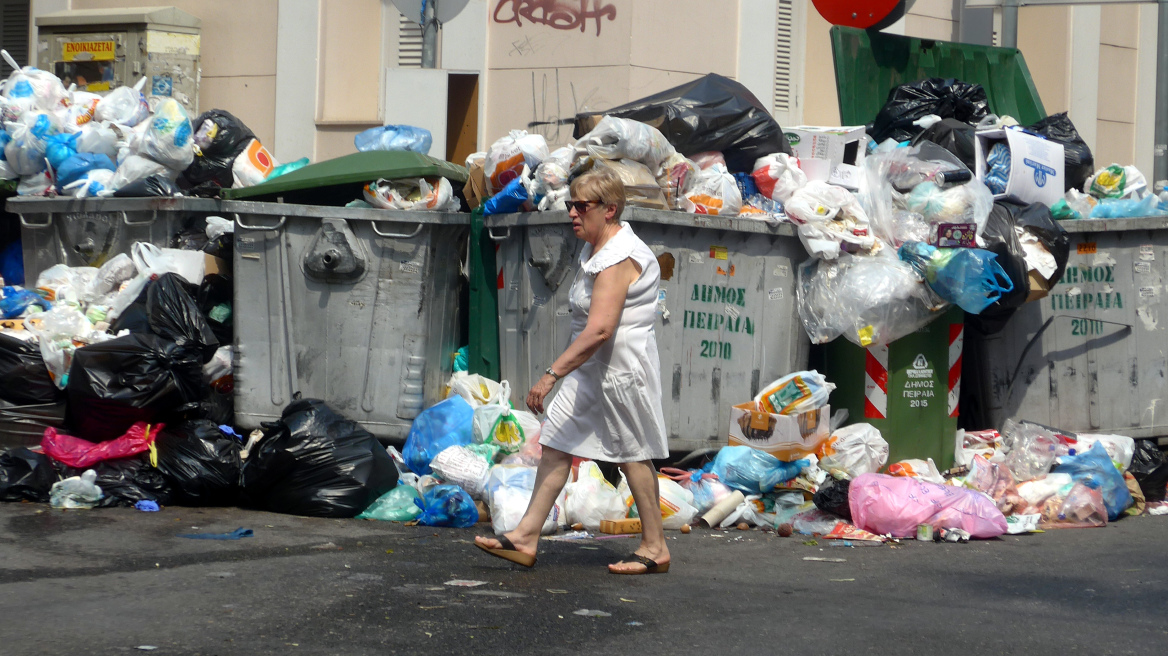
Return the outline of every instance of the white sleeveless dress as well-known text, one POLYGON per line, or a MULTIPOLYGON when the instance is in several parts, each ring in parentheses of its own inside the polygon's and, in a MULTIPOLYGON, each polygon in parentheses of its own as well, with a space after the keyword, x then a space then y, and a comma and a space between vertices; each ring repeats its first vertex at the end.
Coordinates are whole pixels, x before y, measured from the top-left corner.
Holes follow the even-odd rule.
POLYGON ((548 408, 540 439, 540 444, 584 458, 613 462, 629 462, 668 457, 668 445, 663 416, 660 365, 654 327, 661 268, 645 243, 636 236, 628 223, 622 221, 620 230, 593 256, 591 244, 585 244, 580 256, 581 267, 570 290, 572 340, 576 339, 586 326, 595 276, 601 271, 630 258, 641 266, 641 274, 629 289, 616 333, 583 365, 565 377, 548 408))

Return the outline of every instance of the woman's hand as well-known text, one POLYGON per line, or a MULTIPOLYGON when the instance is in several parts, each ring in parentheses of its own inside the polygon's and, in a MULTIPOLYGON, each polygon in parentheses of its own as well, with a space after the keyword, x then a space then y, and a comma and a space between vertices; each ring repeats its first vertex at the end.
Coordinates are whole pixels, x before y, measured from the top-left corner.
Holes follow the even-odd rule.
POLYGON ((545 373, 530 390, 526 400, 527 405, 532 412, 538 415, 544 413, 544 400, 554 387, 556 380, 553 376, 545 373))

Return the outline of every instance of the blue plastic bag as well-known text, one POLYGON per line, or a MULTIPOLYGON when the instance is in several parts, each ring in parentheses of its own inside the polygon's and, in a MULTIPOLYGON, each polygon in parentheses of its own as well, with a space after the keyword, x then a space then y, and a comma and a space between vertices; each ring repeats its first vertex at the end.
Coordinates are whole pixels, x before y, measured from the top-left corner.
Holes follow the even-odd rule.
POLYGON ((114 171, 117 167, 107 155, 98 153, 76 153, 60 164, 55 166, 57 187, 58 192, 63 193, 65 187, 80 179, 92 170, 103 169, 114 171))
POLYGON ((24 273, 22 243, 19 238, 9 244, 0 255, 0 275, 7 284, 14 285, 24 285, 24 273))
POLYGON ((78 153, 76 143, 78 133, 72 133, 70 134, 55 134, 48 136, 45 140, 45 156, 52 168, 56 171, 67 160, 78 153))
POLYGON ((775 486, 796 477, 803 468, 809 466, 810 461, 806 459, 789 462, 784 462, 765 452, 746 446, 728 446, 721 449, 713 462, 707 465, 705 470, 716 474, 723 484, 731 488, 740 490, 748 494, 763 494, 772 491, 775 486))
POLYGON ((465 446, 473 443, 473 435, 472 422, 474 411, 468 402, 460 396, 454 396, 423 411, 414 421, 402 453, 404 460, 411 471, 420 476, 431 474, 430 462, 442 451, 451 446, 465 446))
POLYGON ((1013 283, 1007 273, 996 260, 997 254, 983 249, 967 248, 939 249, 924 243, 910 241, 903 244, 899 250, 899 256, 924 278, 932 290, 945 300, 957 305, 970 314, 978 314, 998 300, 1002 294, 1013 290, 1013 283))
POLYGON ((424 154, 428 154, 432 144, 432 135, 428 129, 405 125, 386 125, 365 130, 354 137, 354 143, 359 152, 377 151, 410 151, 424 154))
POLYGON ((1168 214, 1168 207, 1157 196, 1150 194, 1141 199, 1103 199, 1090 211, 1090 218, 1094 219, 1115 218, 1135 218, 1155 216, 1163 216, 1168 214))
POLYGON ((1101 442, 1096 442, 1088 451, 1075 455, 1061 457, 1051 472, 1070 474, 1073 480, 1099 490, 1107 510, 1109 521, 1114 521, 1134 502, 1127 488, 1123 474, 1116 467, 1101 442))
POLYGON ((527 189, 523 186, 521 178, 515 178, 508 183, 499 193, 492 197, 484 203, 484 215, 515 213, 520 211, 523 206, 530 198, 527 189))
POLYGON ((0 313, 3 319, 14 319, 22 315, 27 308, 33 305, 38 305, 43 309, 47 311, 51 309, 51 305, 40 296, 27 290, 7 286, 3 288, 4 297, 0 301, 0 313))
POLYGON ((478 522, 479 515, 473 500, 467 492, 457 485, 438 485, 426 491, 423 497, 413 501, 422 509, 422 513, 418 518, 419 525, 464 528, 472 526, 478 522))

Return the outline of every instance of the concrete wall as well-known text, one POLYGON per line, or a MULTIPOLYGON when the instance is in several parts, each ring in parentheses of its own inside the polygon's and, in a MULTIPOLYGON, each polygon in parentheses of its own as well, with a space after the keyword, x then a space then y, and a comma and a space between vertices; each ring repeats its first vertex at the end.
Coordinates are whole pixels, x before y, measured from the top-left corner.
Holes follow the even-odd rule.
POLYGON ((77 10, 169 5, 200 18, 202 22, 201 58, 202 74, 198 106, 202 109, 222 108, 230 111, 246 123, 263 143, 273 143, 275 133, 277 0, 103 0, 72 0, 69 8, 77 10))

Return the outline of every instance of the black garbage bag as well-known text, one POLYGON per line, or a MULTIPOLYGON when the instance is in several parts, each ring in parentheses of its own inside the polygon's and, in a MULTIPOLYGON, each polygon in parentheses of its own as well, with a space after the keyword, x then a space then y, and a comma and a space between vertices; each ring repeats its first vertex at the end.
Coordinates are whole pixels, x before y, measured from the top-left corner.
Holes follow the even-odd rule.
POLYGON ((58 480, 57 472, 51 459, 46 454, 33 452, 26 448, 22 447, 8 450, 0 454, 0 501, 17 501, 48 502, 52 485, 58 480))
POLYGON ((1070 240, 1068 234, 1058 221, 1053 219, 1049 207, 1041 203, 1033 203, 1020 208, 1014 217, 1015 225, 1036 236, 1041 244, 1055 257, 1057 268, 1050 281, 1052 285, 1058 282, 1064 273, 1069 256, 1070 248, 1070 240))
POLYGON ((1162 501, 1166 498, 1166 486, 1168 486, 1168 461, 1154 440, 1138 439, 1129 471, 1136 480, 1147 502, 1162 501))
POLYGON ((196 420, 176 425, 169 425, 157 436, 158 468, 169 483, 173 492, 172 502, 179 505, 206 506, 235 504, 238 500, 241 461, 240 456, 241 445, 236 438, 225 435, 213 421, 196 420))
POLYGON ((206 276, 198 290, 197 301, 200 312, 205 316, 211 329, 221 345, 232 345, 234 335, 233 324, 233 296, 234 288, 232 278, 218 274, 211 274, 206 276))
POLYGON ((578 139, 591 130, 604 114, 639 121, 657 128, 681 154, 688 156, 707 151, 721 151, 731 172, 751 172, 755 161, 762 156, 779 152, 791 154, 791 150, 782 129, 762 103, 742 84, 726 77, 712 73, 693 81, 600 113, 583 113, 576 116, 574 137, 578 139))
POLYGON ((53 403, 63 398, 65 394, 56 387, 44 363, 39 346, 36 342, 29 342, 0 333, 0 400, 16 405, 27 405, 53 403))
POLYGON ((183 191, 175 181, 167 177, 158 175, 151 175, 128 184, 116 190, 113 195, 117 197, 166 197, 183 196, 183 191))
POLYGON ((229 188, 234 184, 232 169, 236 157, 245 149, 249 141, 255 137, 254 133, 240 120, 225 110, 213 109, 199 115, 192 123, 195 143, 200 147, 192 164, 184 171, 183 177, 190 188, 212 182, 223 188, 229 188))
POLYGON ((1095 167, 1093 155, 1089 147, 1079 134, 1066 112, 1062 112, 1047 117, 1027 128, 1030 131, 1063 145, 1065 165, 1065 191, 1072 189, 1081 189, 1086 181, 1094 172, 1095 167))
POLYGON ((825 487, 821 487, 814 495, 812 500, 815 506, 822 511, 832 513, 851 522, 851 514, 849 500, 850 480, 838 480, 825 487))
POLYGON ((75 435, 91 441, 103 441, 120 437, 134 422, 154 423, 183 405, 199 401, 206 393, 199 354, 154 335, 132 334, 77 349, 74 355, 66 388, 69 411, 69 422, 75 435))
POLYGON ((912 145, 916 146, 924 142, 930 142, 938 145, 954 155, 971 171, 975 170, 976 160, 974 149, 974 140, 975 128, 967 123, 951 118, 947 118, 929 127, 915 137, 912 141, 912 145))
POLYGON ((180 347, 189 348, 199 353, 204 364, 210 361, 219 347, 219 340, 189 290, 194 290, 181 276, 173 273, 166 273, 150 283, 147 289, 146 309, 151 330, 160 337, 172 341, 180 347))
MULTIPOLYGON (((172 500, 172 490, 170 484, 159 469, 152 466, 145 454, 133 457, 104 461, 93 466, 97 476, 95 483, 103 491, 103 498, 98 502, 97 507, 131 507, 143 500, 153 501, 160 505, 169 505, 172 500)), ((77 469, 69 476, 82 474, 84 470, 77 469)))
POLYGON ((121 312, 108 331, 113 334, 117 334, 124 330, 137 334, 153 334, 146 305, 150 284, 148 284, 142 290, 139 296, 121 312))
POLYGON ((355 517, 381 495, 396 486, 398 475, 396 467, 384 447, 357 422, 347 419, 330 408, 322 400, 300 399, 286 407, 279 421, 265 424, 266 434, 241 467, 245 504, 269 511, 319 517, 355 517))
POLYGON ((943 118, 952 118, 967 124, 974 125, 989 114, 987 97, 983 87, 954 79, 931 78, 908 84, 901 85, 890 90, 886 103, 878 113, 868 134, 878 143, 890 138, 900 142, 911 140, 923 130, 912 123, 932 113, 943 118))
POLYGON ((1012 315, 1025 303, 1030 291, 1028 271, 1025 255, 1015 229, 1015 216, 1025 206, 1006 201, 997 201, 994 205, 987 220, 982 237, 985 242, 985 249, 997 254, 996 261, 1000 264, 1013 284, 1013 290, 1002 294, 1000 298, 977 315, 966 314, 966 324, 975 326, 979 333, 986 335, 997 334, 1003 329, 1012 315))

